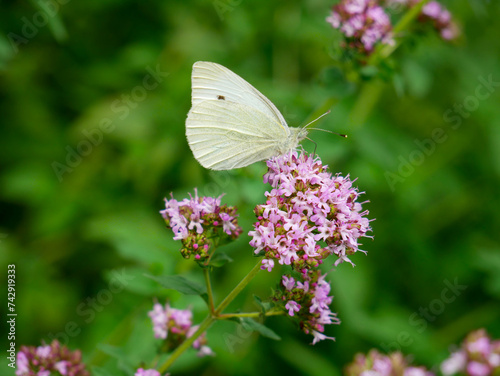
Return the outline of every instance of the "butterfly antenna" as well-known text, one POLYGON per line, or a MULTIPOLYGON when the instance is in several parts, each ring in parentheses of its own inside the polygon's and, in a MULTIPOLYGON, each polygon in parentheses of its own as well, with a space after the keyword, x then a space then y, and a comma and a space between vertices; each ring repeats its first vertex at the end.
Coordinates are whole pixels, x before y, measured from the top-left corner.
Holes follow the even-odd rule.
POLYGON ((327 115, 332 111, 330 110, 327 111, 327 112, 321 115, 317 118, 313 120, 304 126, 303 128, 306 128, 311 124, 317 121, 323 117, 327 115))
POLYGON ((317 130, 333 134, 346 138, 349 137, 345 134, 342 134, 328 130, 323 129, 319 128, 309 128, 309 130, 317 130))
MULTIPOLYGON (((317 130, 333 134, 346 138, 349 137, 345 134, 342 134, 335 132, 319 128, 309 128, 309 130, 317 130)), ((330 110, 327 111, 327 112, 319 116, 319 117, 305 125, 303 128, 305 129, 306 128, 311 124, 317 121, 323 117, 327 115, 332 111, 330 110)))

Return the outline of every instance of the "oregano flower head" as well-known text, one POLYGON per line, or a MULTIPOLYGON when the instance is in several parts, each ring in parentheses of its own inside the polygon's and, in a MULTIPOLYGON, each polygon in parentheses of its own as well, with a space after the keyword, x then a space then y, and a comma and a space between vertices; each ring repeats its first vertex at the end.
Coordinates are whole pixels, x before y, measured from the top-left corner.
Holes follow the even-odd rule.
MULTIPOLYGON (((153 330, 155 338, 164 339, 164 350, 172 350, 176 348, 187 338, 191 337, 199 327, 193 325, 192 320, 193 315, 190 309, 184 310, 172 308, 168 303, 164 306, 158 303, 155 303, 152 311, 148 312, 153 324, 153 330)), ((206 333, 204 333, 194 341, 193 346, 198 351, 197 355, 201 357, 214 354, 212 350, 207 346, 206 333)))
POLYGON ((265 204, 257 206, 254 210, 258 220, 254 225, 254 230, 248 233, 252 238, 250 245, 255 248, 255 254, 263 254, 262 269, 272 270, 276 262, 283 265, 290 265, 297 271, 318 267, 327 256, 336 255, 335 265, 345 261, 352 263, 348 256, 360 250, 358 240, 371 230, 367 217, 368 211, 362 209, 362 204, 357 201, 360 194, 349 178, 338 175, 333 176, 322 163, 319 157, 293 151, 267 160, 268 171, 264 176, 264 182, 270 184, 272 189, 266 193, 267 200, 265 204))
POLYGON ((470 376, 481 376, 496 375, 500 374, 500 340, 492 340, 488 334, 484 329, 479 329, 468 334, 461 346, 459 350, 453 352, 441 365, 441 372, 446 376, 458 374, 464 374, 470 376))
POLYGON ((331 311, 329 307, 333 299, 329 294, 331 288, 329 282, 325 279, 326 275, 317 270, 313 271, 304 269, 297 279, 290 274, 282 276, 280 287, 274 292, 273 300, 287 311, 289 316, 293 317, 298 322, 301 329, 307 334, 312 334, 314 338, 312 344, 316 344, 319 340, 329 339, 334 340, 334 337, 328 337, 323 334, 326 325, 337 324, 341 324, 336 314, 331 311))
POLYGON ((379 6, 379 2, 374 0, 342 0, 341 3, 334 5, 330 15, 326 20, 333 28, 338 29, 343 33, 346 39, 346 43, 349 48, 355 49, 364 54, 368 55, 373 51, 374 47, 377 43, 388 44, 393 44, 392 29, 390 18, 383 8, 379 6))
MULTIPOLYGON (((459 28, 454 21, 451 14, 446 7, 437 1, 430 1, 424 5, 418 17, 418 21, 422 24, 430 24, 440 35, 443 39, 448 41, 456 39, 460 34, 459 28)), ((418 4, 421 0, 386 0, 385 2, 387 6, 392 7, 396 6, 408 9, 418 4)))
POLYGON ((174 240, 181 240, 183 246, 180 253, 186 258, 190 258, 193 254, 196 261, 203 261, 210 258, 212 247, 235 239, 241 234, 242 230, 238 224, 237 217, 236 208, 221 204, 222 195, 216 198, 212 197, 198 197, 196 188, 195 195, 183 200, 179 202, 172 197, 170 200, 165 199, 165 209, 160 211, 167 224, 174 233, 174 240))
POLYGON ((85 365, 82 361, 81 350, 71 351, 65 346, 61 346, 56 339, 50 345, 34 346, 21 346, 17 355, 17 365, 16 376, 47 376, 51 375, 74 376, 90 376, 90 374, 86 369, 85 365))
POLYGON ((429 376, 435 376, 432 372, 428 371, 425 367, 421 367, 411 366, 405 358, 400 352, 395 352, 388 355, 381 354, 377 350, 373 349, 366 355, 360 353, 356 354, 354 361, 345 368, 344 376, 429 376))

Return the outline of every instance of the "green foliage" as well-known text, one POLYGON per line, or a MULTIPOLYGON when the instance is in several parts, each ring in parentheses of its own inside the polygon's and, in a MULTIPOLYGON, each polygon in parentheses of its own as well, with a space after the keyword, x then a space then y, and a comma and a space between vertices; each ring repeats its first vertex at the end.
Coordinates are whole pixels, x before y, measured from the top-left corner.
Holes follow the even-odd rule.
MULTIPOLYGON (((154 298, 180 309, 193 307, 195 323, 204 320, 206 308, 203 300, 161 288, 145 276, 201 275, 201 269, 191 260, 184 259, 159 213, 171 191, 179 200, 198 187, 200 195, 224 195, 222 203, 238 206, 243 236, 221 249, 234 261, 214 270, 215 301, 219 303, 256 263, 247 233, 255 219, 253 207, 264 201, 264 163, 225 173, 204 170, 194 159, 186 143, 184 123, 190 104, 190 71, 195 60, 217 61, 245 78, 273 101, 292 127, 302 125, 316 112, 333 111, 316 126, 348 135, 347 139, 312 131, 302 146, 311 153, 314 149, 334 173, 350 174, 366 198, 375 238, 363 243, 368 255, 353 256, 356 268, 344 263, 330 273, 334 297, 332 308, 343 322, 325 332, 337 340, 309 346, 311 339, 282 317, 268 317, 264 325, 284 340, 277 342, 230 323, 218 322, 208 331, 208 340, 218 357, 198 360, 193 350, 183 355, 172 369, 172 375, 210 375, 341 374, 342 367, 358 352, 374 347, 384 351, 400 349, 429 367, 443 360, 451 343, 458 343, 468 331, 485 326, 495 338, 500 338, 500 259, 500 195, 500 90, 486 81, 500 82, 498 42, 500 7, 497 1, 443 1, 459 21, 464 35, 458 44, 446 44, 434 35, 420 36, 397 48, 390 66, 382 66, 384 81, 368 80, 374 73, 371 67, 363 72, 366 82, 355 86, 331 58, 330 51, 338 47, 338 35, 325 21, 331 1, 129 1, 101 0, 60 4, 47 26, 35 26, 42 2, 5 2, 0 13, 0 100, 1 124, 0 151, 0 265, 16 264, 17 344, 37 345, 56 337, 71 348, 80 348, 96 374, 127 374, 108 349, 117 348, 134 365, 153 362, 156 345, 147 311, 152 308, 154 298), (454 293, 448 285, 456 281, 467 288, 454 293)), ((262 272, 228 309, 261 310, 250 293, 265 298, 279 279, 279 272, 262 272)), ((324 270, 331 270, 333 261, 327 261, 324 270)), ((7 370, 4 357, 0 367, 7 370)))
POLYGON ((183 294, 188 295, 206 295, 206 287, 198 283, 191 281, 180 275, 167 275, 159 277, 147 276, 149 278, 153 279, 158 282, 162 286, 168 289, 173 289, 183 294))
POLYGON ((241 323, 242 323, 244 329, 250 331, 255 331, 267 338, 269 338, 277 341, 281 340, 281 337, 274 332, 274 331, 262 324, 256 321, 251 318, 246 317, 241 319, 241 323))

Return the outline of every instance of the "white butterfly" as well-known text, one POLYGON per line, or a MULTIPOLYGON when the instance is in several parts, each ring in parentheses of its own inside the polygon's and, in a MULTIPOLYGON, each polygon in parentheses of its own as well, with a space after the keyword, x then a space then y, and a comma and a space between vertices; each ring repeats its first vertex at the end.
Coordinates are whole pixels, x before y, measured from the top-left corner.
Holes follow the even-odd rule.
POLYGON ((279 110, 264 95, 243 79, 228 69, 216 63, 199 61, 193 65, 192 78, 192 106, 188 114, 186 122, 186 134, 189 145, 195 157, 203 167, 216 170, 227 170, 247 166, 255 162, 268 159, 274 156, 281 155, 296 148, 299 142, 307 137, 307 128, 289 127, 279 110))

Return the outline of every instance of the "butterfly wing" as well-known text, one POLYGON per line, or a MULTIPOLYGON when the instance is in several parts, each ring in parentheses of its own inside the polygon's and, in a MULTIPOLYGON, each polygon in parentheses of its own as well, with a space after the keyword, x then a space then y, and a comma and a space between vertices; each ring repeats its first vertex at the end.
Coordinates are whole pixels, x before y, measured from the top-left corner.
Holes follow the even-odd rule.
POLYGON ((189 145, 195 157, 204 167, 216 170, 227 170, 246 166, 258 161, 266 159, 278 154, 283 141, 287 139, 287 134, 275 118, 270 117, 251 106, 226 100, 205 100, 192 107, 186 121, 186 133, 189 145))
POLYGON ((192 108, 204 101, 211 100, 224 100, 243 104, 254 108, 272 119, 276 119, 276 125, 283 128, 288 135, 288 127, 286 122, 282 115, 272 102, 245 80, 230 70, 221 65, 216 63, 199 61, 193 65, 192 76, 192 108))

